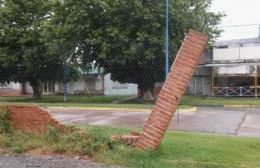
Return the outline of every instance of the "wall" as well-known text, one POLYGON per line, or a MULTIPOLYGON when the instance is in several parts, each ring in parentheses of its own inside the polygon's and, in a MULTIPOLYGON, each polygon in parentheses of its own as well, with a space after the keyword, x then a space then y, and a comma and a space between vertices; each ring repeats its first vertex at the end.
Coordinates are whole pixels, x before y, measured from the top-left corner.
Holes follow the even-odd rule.
POLYGON ((188 95, 196 95, 211 96, 211 76, 193 76, 187 88, 186 93, 188 95))
POLYGON ((106 74, 104 78, 104 94, 107 95, 137 95, 138 91, 138 86, 135 84, 121 84, 117 82, 112 81, 111 78, 111 74, 106 74))
POLYGON ((230 60, 238 60, 239 58, 239 48, 237 47, 233 47, 231 48, 224 48, 218 49, 220 48, 214 48, 213 53, 213 60, 215 61, 230 60))
MULTIPOLYGON (((80 79, 76 80, 78 81, 70 82, 67 84, 68 94, 73 94, 78 95, 76 94, 89 95, 102 95, 103 93, 103 76, 101 75, 94 74, 90 75, 85 75, 80 79)), ((55 88, 55 92, 58 94, 62 94, 64 91, 64 85, 62 82, 61 84, 57 84, 55 88)))
POLYGON ((214 48, 213 53, 213 59, 214 61, 231 60, 241 60, 256 59, 260 59, 260 46, 246 46, 242 47, 236 46, 232 46, 228 48, 214 48))
POLYGON ((0 85, 0 96, 19 96, 21 93, 21 85, 19 83, 11 82, 10 84, 4 85, 0 85))

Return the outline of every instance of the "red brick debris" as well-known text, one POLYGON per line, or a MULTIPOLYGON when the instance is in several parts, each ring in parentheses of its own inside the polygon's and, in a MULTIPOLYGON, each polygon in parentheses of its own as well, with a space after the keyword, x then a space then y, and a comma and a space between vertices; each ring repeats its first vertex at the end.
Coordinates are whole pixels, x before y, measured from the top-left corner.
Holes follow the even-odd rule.
POLYGON ((160 144, 164 134, 169 125, 172 120, 174 114, 180 102, 181 97, 183 96, 189 82, 194 72, 197 65, 201 59, 204 50, 207 44, 208 39, 205 35, 195 31, 191 30, 185 38, 181 48, 172 67, 168 77, 163 87, 153 108, 148 120, 145 125, 140 137, 137 142, 136 147, 140 149, 157 149, 160 144))

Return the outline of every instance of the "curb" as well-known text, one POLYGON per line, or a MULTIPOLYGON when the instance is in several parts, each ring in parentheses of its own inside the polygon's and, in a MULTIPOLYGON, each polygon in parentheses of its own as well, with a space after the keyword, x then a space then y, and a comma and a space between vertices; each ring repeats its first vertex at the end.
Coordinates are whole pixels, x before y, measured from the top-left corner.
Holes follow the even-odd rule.
POLYGON ((225 108, 260 108, 260 105, 224 105, 225 108))
MULTIPOLYGON (((106 111, 116 111, 121 112, 119 111, 123 112, 121 111, 130 112, 151 112, 151 109, 146 109, 130 108, 114 108, 98 107, 66 107, 50 106, 46 106, 48 107, 44 107, 48 110, 64 110, 62 109, 67 110, 67 109, 76 110, 89 110, 106 111)), ((180 109, 179 112, 195 112, 197 111, 197 107, 192 107, 190 108, 184 109, 180 109)))

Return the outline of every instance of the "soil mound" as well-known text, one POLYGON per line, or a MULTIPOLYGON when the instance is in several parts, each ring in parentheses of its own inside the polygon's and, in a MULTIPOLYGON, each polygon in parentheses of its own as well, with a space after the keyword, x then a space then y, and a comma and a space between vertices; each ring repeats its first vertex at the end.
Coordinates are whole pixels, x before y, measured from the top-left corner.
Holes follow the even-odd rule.
POLYGON ((24 132, 29 133, 43 133, 44 129, 47 125, 50 125, 56 128, 61 131, 65 130, 64 129, 64 126, 60 124, 55 120, 54 120, 48 112, 38 107, 34 106, 8 106, 9 114, 8 119, 10 122, 13 128, 18 129, 24 132))

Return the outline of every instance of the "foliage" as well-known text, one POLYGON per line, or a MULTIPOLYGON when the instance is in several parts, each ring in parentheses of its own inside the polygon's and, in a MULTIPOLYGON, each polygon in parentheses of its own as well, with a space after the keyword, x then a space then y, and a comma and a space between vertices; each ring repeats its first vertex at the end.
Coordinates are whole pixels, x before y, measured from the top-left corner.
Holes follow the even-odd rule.
POLYGON ((12 132, 12 129, 10 124, 8 120, 8 117, 9 113, 8 108, 4 106, 0 106, 0 133, 3 134, 8 134, 12 132))
POLYGON ((260 149, 259 138, 244 138, 240 137, 206 134, 175 132, 167 132, 160 148, 156 151, 144 151, 136 150, 132 148, 126 147, 120 143, 113 143, 108 139, 111 134, 121 135, 130 132, 130 129, 118 129, 107 127, 101 127, 80 125, 79 130, 69 127, 67 129, 66 133, 58 133, 59 139, 58 141, 46 142, 44 136, 40 136, 32 134, 27 134, 14 130, 10 135, 0 134, 0 146, 5 147, 19 153, 34 149, 38 151, 49 151, 58 153, 79 154, 85 154, 92 155, 96 161, 109 165, 117 165, 127 167, 148 167, 146 168, 161 167, 199 168, 203 167, 214 168, 260 167, 260 149))
POLYGON ((48 143, 57 143, 60 139, 59 132, 55 127, 48 125, 47 125, 44 130, 44 140, 48 143))
MULTIPOLYGON (((45 30, 52 15, 51 10, 52 5, 52 0, 5 0, 0 7, 0 79, 0 83, 18 82, 22 83, 29 82, 33 88, 35 98, 40 98, 41 94, 41 84, 48 82, 52 83, 62 81, 63 79, 63 65, 66 58, 62 55, 54 54, 46 42, 48 33, 49 32, 45 30)), ((69 66, 72 70, 71 66, 69 66)))
MULTIPOLYGON (((60 46, 69 44, 73 44, 77 51, 72 58, 78 62, 79 59, 82 67, 88 67, 94 63, 98 66, 104 68, 104 73, 112 73, 111 79, 123 83, 134 83, 138 84, 141 94, 153 88, 155 82, 164 81, 164 59, 165 6, 164 1, 154 1, 146 0, 142 1, 136 0, 129 1, 123 0, 116 0, 112 1, 104 0, 103 1, 81 0, 76 1, 70 0, 64 0, 63 3, 57 3, 55 10, 56 14, 53 23, 58 27, 59 41, 52 46, 60 46)), ((211 0, 197 0, 193 1, 187 0, 174 0, 170 2, 170 46, 171 64, 177 52, 185 35, 190 28, 204 32, 209 35, 211 41, 220 34, 220 30, 216 26, 220 21, 223 14, 216 14, 209 11, 211 0)))
POLYGON ((93 155, 98 152, 107 150, 111 150, 115 144, 110 139, 108 132, 102 131, 99 129, 95 129, 96 131, 76 129, 76 128, 70 126, 66 126, 65 132, 61 132, 52 126, 46 126, 42 135, 31 133, 26 133, 19 131, 15 129, 7 134, 3 132, 0 133, 0 146, 5 147, 9 149, 14 152, 18 153, 25 152, 29 150, 36 149, 40 151, 47 151, 57 153, 65 153, 83 155, 93 155))
POLYGON ((169 167, 186 168, 239 168, 260 167, 260 143, 259 138, 248 138, 229 136, 206 134, 175 132, 168 131, 166 134, 160 148, 156 151, 143 151, 129 148, 119 145, 112 151, 105 151, 105 153, 100 153, 97 158, 100 161, 108 164, 109 165, 120 165, 124 167, 134 168, 138 167, 147 168, 159 168, 157 167, 165 168, 169 167))

